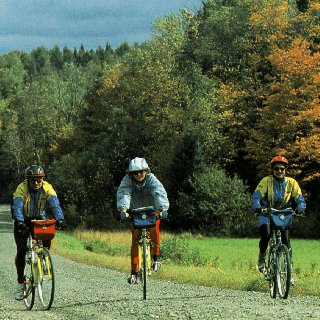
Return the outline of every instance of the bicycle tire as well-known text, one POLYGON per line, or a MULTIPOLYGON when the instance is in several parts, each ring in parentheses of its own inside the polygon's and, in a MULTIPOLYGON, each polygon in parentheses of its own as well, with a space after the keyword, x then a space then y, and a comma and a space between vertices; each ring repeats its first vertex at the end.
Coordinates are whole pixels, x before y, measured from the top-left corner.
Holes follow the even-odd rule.
POLYGON ((54 298, 55 286, 55 282, 54 269, 51 256, 47 248, 43 248, 42 252, 37 256, 39 257, 37 266, 38 268, 37 286, 39 299, 44 310, 49 310, 53 304, 54 298))
POLYGON ((150 246, 151 241, 149 238, 147 241, 147 266, 148 276, 151 276, 152 272, 152 268, 151 251, 151 244, 150 246))
POLYGON ((291 282, 291 261, 288 249, 286 245, 282 244, 280 250, 277 252, 276 269, 277 289, 279 297, 283 299, 287 299, 289 293, 291 282))
POLYGON ((142 250, 143 268, 143 299, 146 300, 147 294, 147 272, 148 266, 147 262, 148 256, 146 239, 144 236, 142 243, 142 250))
POLYGON ((33 308, 35 300, 35 295, 34 274, 34 262, 33 264, 35 254, 33 251, 29 250, 27 253, 26 258, 25 271, 24 269, 25 279, 25 289, 24 294, 25 298, 23 299, 25 306, 27 310, 31 310, 33 308))
POLYGON ((275 262, 274 253, 272 249, 269 251, 268 258, 268 266, 267 264, 268 275, 269 293, 271 298, 276 298, 277 290, 277 284, 275 270, 275 262))

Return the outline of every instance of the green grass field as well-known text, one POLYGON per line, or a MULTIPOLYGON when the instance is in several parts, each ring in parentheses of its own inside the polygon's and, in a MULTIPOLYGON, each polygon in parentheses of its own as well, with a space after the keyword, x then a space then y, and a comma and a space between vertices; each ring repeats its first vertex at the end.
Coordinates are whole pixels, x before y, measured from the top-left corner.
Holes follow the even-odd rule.
MULTIPOLYGON (((269 286, 261 274, 256 269, 256 264, 258 253, 258 239, 211 238, 187 234, 177 235, 161 232, 162 240, 161 245, 163 266, 160 273, 153 273, 152 277, 158 277, 182 283, 189 283, 216 287, 267 292, 269 286)), ((130 249, 131 235, 129 231, 107 232, 81 231, 79 230, 72 233, 63 233, 59 232, 54 241, 53 250, 57 253, 74 260, 130 273, 130 259, 129 255, 130 249)), ((291 291, 291 295, 297 294, 320 295, 320 258, 318 254, 320 241, 292 239, 294 277, 296 282, 291 291)))

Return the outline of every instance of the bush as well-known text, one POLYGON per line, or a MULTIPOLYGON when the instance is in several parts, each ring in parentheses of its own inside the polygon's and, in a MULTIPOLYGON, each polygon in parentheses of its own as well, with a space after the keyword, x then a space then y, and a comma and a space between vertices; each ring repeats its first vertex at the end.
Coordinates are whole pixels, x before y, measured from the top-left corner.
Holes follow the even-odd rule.
POLYGON ((162 241, 161 246, 161 253, 162 259, 166 261, 166 263, 170 263, 182 265, 199 266, 206 266, 210 264, 210 260, 200 254, 200 252, 190 249, 188 244, 186 240, 182 237, 176 236, 162 241))
POLYGON ((198 230, 207 235, 247 235, 248 230, 253 230, 255 222, 250 211, 250 195, 243 183, 238 177, 231 178, 222 170, 214 168, 207 168, 203 170, 196 172, 190 177, 188 181, 191 187, 191 192, 187 194, 180 192, 177 202, 179 208, 179 212, 177 218, 180 220, 192 230, 198 230))

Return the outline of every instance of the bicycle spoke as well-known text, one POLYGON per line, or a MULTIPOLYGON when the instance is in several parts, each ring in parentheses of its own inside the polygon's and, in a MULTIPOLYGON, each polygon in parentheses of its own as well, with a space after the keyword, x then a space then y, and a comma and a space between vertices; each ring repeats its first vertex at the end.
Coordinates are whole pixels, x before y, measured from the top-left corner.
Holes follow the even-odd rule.
POLYGON ((282 245, 281 249, 279 250, 277 262, 277 283, 279 296, 285 300, 288 296, 290 286, 291 274, 291 264, 288 250, 286 246, 282 245))
POLYGON ((34 280, 33 265, 33 261, 32 257, 34 256, 34 252, 28 251, 26 257, 26 262, 24 274, 25 274, 25 290, 24 294, 25 296, 24 301, 23 299, 25 305, 28 310, 31 310, 33 307, 35 299, 35 288, 33 278, 34 280))
POLYGON ((146 238, 143 238, 143 248, 142 252, 143 258, 143 299, 146 300, 146 295, 147 277, 147 251, 146 238))
POLYGON ((54 291, 55 287, 54 276, 54 271, 51 257, 48 250, 44 247, 42 254, 41 252, 39 256, 38 267, 38 279, 37 286, 39 298, 44 310, 50 309, 54 299, 54 291))
POLYGON ((269 255, 267 268, 268 272, 268 277, 267 279, 269 283, 269 291, 271 298, 276 298, 276 294, 277 290, 276 285, 276 277, 274 271, 274 265, 275 261, 274 260, 274 255, 272 251, 269 255))

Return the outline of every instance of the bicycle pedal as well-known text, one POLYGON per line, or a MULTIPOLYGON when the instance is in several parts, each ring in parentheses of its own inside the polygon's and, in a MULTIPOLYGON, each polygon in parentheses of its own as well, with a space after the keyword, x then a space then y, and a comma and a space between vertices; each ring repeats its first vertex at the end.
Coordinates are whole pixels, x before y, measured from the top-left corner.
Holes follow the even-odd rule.
POLYGON ((160 271, 161 267, 161 262, 157 261, 155 263, 154 261, 153 269, 152 267, 153 271, 157 272, 160 271))

